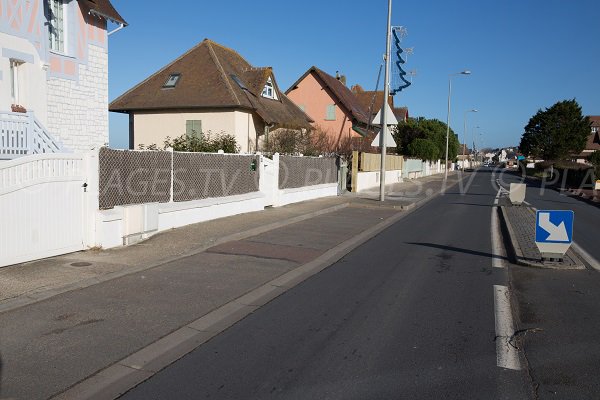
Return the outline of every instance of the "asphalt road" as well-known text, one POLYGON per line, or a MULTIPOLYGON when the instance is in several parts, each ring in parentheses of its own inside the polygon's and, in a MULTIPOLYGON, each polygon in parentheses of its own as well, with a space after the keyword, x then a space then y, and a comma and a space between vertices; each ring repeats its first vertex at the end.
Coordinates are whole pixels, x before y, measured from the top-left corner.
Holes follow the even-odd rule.
MULTIPOLYGON (((519 318, 521 342, 536 399, 598 399, 600 391, 600 342, 597 337, 600 330, 600 315, 597 308, 600 303, 600 272, 589 267, 585 270, 560 271, 511 266, 510 271, 512 286, 519 318)), ((596 260, 600 260, 600 249, 598 237, 600 222, 600 208, 579 199, 562 194, 546 187, 540 182, 528 180, 526 200, 538 209, 555 210, 571 210, 575 211, 574 228, 574 241, 596 260)), ((497 171, 497 175, 505 185, 515 182, 521 182, 521 178, 514 174, 497 171)))
POLYGON ((470 174, 473 179, 426 204, 358 248, 330 267, 287 292, 124 395, 123 399, 259 399, 274 398, 299 399, 528 399, 533 393, 528 372, 497 367, 494 295, 494 285, 508 285, 508 269, 492 267, 491 215, 495 193, 491 171, 470 174))

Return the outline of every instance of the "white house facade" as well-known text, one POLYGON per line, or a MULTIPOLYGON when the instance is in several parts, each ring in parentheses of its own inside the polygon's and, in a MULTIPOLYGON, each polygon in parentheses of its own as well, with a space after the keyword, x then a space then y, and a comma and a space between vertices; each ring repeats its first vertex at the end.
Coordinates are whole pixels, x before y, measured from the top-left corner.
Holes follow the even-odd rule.
POLYGON ((109 20, 123 26, 127 24, 107 0, 0 0, 0 159, 14 158, 28 154, 64 151, 84 151, 101 146, 108 142, 108 37, 107 24, 109 20))

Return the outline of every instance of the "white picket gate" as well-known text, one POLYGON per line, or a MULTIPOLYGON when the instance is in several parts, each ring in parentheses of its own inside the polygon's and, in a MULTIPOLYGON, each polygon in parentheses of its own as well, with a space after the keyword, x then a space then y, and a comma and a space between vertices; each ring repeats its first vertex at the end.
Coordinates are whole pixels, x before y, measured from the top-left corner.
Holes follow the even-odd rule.
POLYGON ((259 181, 260 190, 265 196, 265 206, 274 206, 277 200, 279 170, 278 172, 279 163, 264 156, 261 156, 261 160, 260 183, 259 181))
POLYGON ((56 255, 84 249, 86 223, 84 191, 83 185, 86 179, 86 165, 85 156, 80 154, 40 154, 18 158, 14 160, 0 162, 0 267, 17 263, 56 255))

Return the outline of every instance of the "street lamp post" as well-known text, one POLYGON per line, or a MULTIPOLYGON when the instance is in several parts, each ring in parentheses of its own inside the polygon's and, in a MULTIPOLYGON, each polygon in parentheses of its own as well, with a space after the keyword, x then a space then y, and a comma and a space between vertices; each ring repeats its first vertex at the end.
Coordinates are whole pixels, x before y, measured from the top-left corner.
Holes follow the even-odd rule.
POLYGON ((449 81, 448 90, 448 96, 447 107, 448 105, 447 114, 447 133, 446 138, 445 161, 445 173, 444 180, 447 180, 448 170, 448 149, 449 141, 450 119, 451 97, 451 80, 453 76, 458 75, 471 75, 471 70, 465 70, 460 72, 449 75, 448 83, 449 81))
POLYGON ((475 129, 479 129, 481 127, 479 126, 475 126, 472 130, 472 134, 473 150, 472 150, 474 154, 474 161, 477 162, 477 149, 475 135, 475 129))
POLYGON ((387 105, 390 90, 389 86, 390 84, 390 66, 391 44, 391 27, 392 5, 392 0, 388 0, 388 16, 387 21, 386 44, 385 62, 384 85, 384 95, 383 106, 381 110, 381 121, 380 140, 381 152, 380 175, 380 200, 382 203, 385 199, 385 173, 386 151, 386 136, 388 128, 387 123, 389 116, 386 115, 387 105))
MULTIPOLYGON (((472 109, 470 110, 466 110, 464 113, 464 138, 463 140, 467 141, 467 113, 472 112, 478 112, 478 110, 476 109, 472 109)), ((464 155, 464 146, 463 144, 463 157, 464 155)), ((464 162, 464 156, 463 158, 463 164, 464 162)))

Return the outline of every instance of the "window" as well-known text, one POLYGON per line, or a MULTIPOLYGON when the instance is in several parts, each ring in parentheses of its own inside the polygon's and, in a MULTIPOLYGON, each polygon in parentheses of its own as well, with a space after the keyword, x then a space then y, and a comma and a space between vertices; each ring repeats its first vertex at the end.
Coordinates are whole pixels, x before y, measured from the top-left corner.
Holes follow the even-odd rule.
POLYGON ((186 136, 190 137, 194 136, 199 137, 202 133, 202 121, 200 120, 186 120, 186 136))
POLYGON ((178 82, 180 78, 181 74, 177 73, 173 73, 175 74, 170 74, 168 78, 165 83, 164 82, 163 88, 174 88, 178 82))
POLYGON ((10 72, 11 94, 11 98, 12 104, 20 104, 21 99, 19 87, 20 87, 20 75, 22 62, 18 60, 10 59, 10 72))
POLYGON ((591 129, 592 133, 594 133, 598 132, 598 127, 592 127, 591 129))
POLYGON ((65 52, 65 9, 64 0, 47 0, 45 3, 45 7, 49 36, 49 49, 60 52, 65 52))
POLYGON ((262 93, 262 96, 267 98, 274 99, 276 100, 277 98, 273 83, 271 77, 269 77, 266 83, 262 93))
POLYGON ((336 120, 335 109, 335 105, 333 104, 329 105, 327 105, 326 114, 325 120, 329 120, 333 121, 336 120))
POLYGON ((247 88, 238 76, 234 74, 230 74, 231 77, 242 90, 248 90, 247 88))

